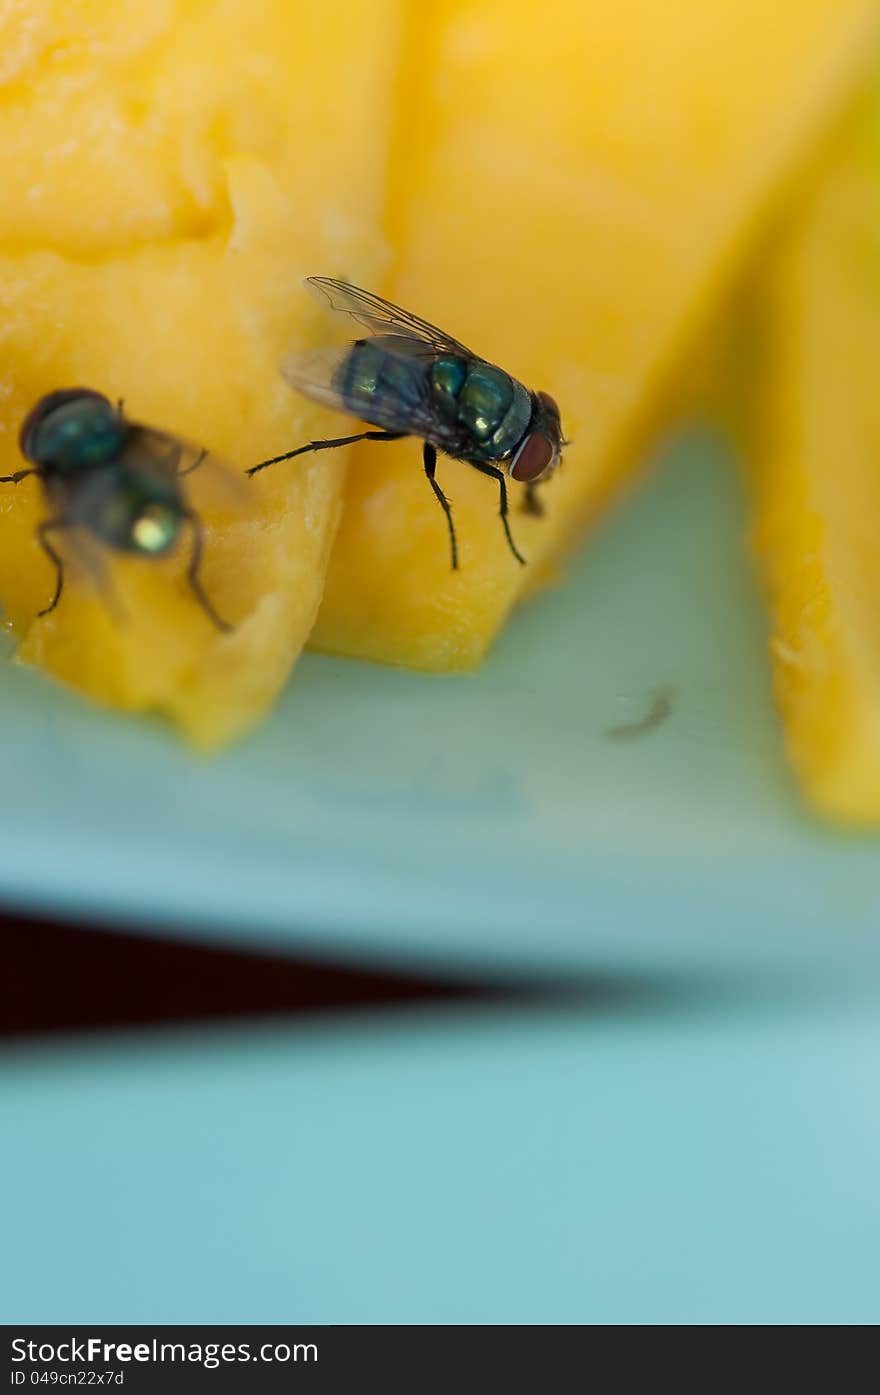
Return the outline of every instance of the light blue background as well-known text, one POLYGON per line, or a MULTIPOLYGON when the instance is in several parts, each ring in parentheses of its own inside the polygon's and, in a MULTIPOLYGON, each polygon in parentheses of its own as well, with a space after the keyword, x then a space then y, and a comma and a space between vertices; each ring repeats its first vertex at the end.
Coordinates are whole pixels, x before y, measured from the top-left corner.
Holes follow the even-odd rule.
POLYGON ((371 1026, 248 1032, 61 1047, 5 1062, 0 1088, 4 1191, 0 1311, 5 1322, 696 1322, 873 1323, 880 1319, 879 1003, 870 994, 806 991, 785 1000, 706 991, 629 1011, 422 1015, 371 1026))

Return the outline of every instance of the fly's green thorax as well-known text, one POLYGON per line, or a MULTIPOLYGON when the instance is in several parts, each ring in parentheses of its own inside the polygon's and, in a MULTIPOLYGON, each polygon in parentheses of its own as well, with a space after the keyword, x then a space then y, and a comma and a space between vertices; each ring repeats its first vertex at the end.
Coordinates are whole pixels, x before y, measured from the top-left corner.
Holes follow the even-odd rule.
POLYGON ((74 476, 113 461, 120 450, 125 438, 126 426, 117 410, 105 399, 97 394, 83 393, 53 405, 51 398, 31 427, 27 453, 38 465, 49 466, 56 475, 74 476))
POLYGON ((524 387, 499 368, 484 362, 452 354, 426 355, 424 344, 397 336, 383 336, 356 342, 338 368, 333 385, 348 411, 367 420, 379 420, 387 426, 390 422, 404 434, 425 435, 426 413, 432 414, 443 429, 454 429, 463 458, 481 461, 504 460, 519 446, 533 413, 530 395, 524 387))
POLYGON ((472 436, 476 447, 472 458, 487 461, 506 458, 519 444, 531 418, 531 400, 525 388, 502 370, 488 363, 478 362, 466 366, 466 373, 457 394, 458 418, 462 428, 472 436))
POLYGON ((445 357, 434 361, 431 370, 431 386, 433 398, 446 420, 452 422, 459 417, 459 395, 468 376, 467 363, 464 359, 453 357, 445 357))

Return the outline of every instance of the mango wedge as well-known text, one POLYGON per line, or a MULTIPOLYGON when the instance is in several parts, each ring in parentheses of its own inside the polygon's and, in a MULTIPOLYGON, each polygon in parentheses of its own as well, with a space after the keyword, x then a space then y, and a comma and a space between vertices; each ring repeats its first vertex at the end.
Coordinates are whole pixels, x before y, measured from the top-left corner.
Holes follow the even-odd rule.
MULTIPOLYGON (((497 487, 462 464, 441 461, 437 476, 452 501, 461 551, 461 572, 450 572, 444 521, 422 473, 417 442, 358 446, 350 472, 345 510, 312 643, 324 650, 432 670, 467 669, 479 662, 515 602, 553 571, 560 555, 633 467, 640 438, 670 412, 670 387, 755 239, 769 205, 864 74, 879 29, 875 0, 684 0, 593 0, 588 4, 519 0, 449 0, 428 7, 413 34, 390 189, 389 222, 397 262, 385 292, 560 402, 571 446, 545 493, 546 517, 537 521, 514 511, 514 535, 531 565, 521 569, 506 547, 497 515, 497 487)), ((337 434, 340 419, 327 416, 324 435, 337 434)))
POLYGON ((764 288, 763 338, 767 352, 760 366, 754 478, 758 513, 755 540, 773 615, 772 651, 777 699, 785 722, 788 751, 807 797, 822 813, 851 823, 880 823, 880 500, 880 394, 878 390, 878 346, 880 342, 880 146, 875 112, 861 123, 821 181, 778 254, 764 288))
POLYGON ((53 573, 33 534, 47 507, 34 480, 0 487, 0 600, 21 642, 20 655, 106 704, 168 715, 200 746, 217 746, 256 722, 269 708, 312 627, 339 510, 344 458, 313 460, 246 485, 240 471, 294 436, 313 432, 318 415, 290 396, 277 374, 282 353, 308 341, 313 320, 301 291, 301 277, 330 265, 366 282, 377 278, 383 256, 380 229, 398 29, 397 2, 330 0, 317 9, 280 0, 195 4, 172 0, 62 0, 6 8, 0 23, 3 98, 0 119, 0 474, 18 470, 17 426, 33 401, 52 388, 86 384, 124 401, 127 414, 189 438, 228 461, 250 494, 241 507, 191 486, 208 528, 203 581, 219 611, 237 625, 226 637, 210 626, 185 584, 185 554, 156 564, 136 559, 111 567, 112 606, 82 566, 51 616, 33 618, 52 595, 53 573))

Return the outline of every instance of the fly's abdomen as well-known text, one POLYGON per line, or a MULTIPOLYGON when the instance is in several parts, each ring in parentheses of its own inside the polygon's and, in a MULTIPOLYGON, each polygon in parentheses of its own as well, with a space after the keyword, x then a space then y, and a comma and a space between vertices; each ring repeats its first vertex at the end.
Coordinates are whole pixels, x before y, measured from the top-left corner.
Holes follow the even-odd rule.
POLYGON ((96 470, 81 480, 69 501, 68 516, 90 531, 98 539, 119 551, 155 556, 163 555, 175 545, 182 525, 184 510, 178 482, 153 474, 120 468, 96 470))
POLYGON ((427 366, 423 357, 407 357, 397 348, 392 352, 384 350, 382 338, 357 341, 338 369, 333 384, 349 412, 367 421, 385 425, 389 420, 399 422, 401 430, 406 430, 408 420, 414 411, 425 404, 427 366))
POLYGON ((456 423, 462 440, 467 442, 467 451, 462 451, 463 457, 486 461, 502 459, 511 454, 520 443, 531 418, 532 404, 527 390, 502 370, 486 362, 475 362, 450 355, 435 360, 431 370, 431 393, 444 420, 456 423))

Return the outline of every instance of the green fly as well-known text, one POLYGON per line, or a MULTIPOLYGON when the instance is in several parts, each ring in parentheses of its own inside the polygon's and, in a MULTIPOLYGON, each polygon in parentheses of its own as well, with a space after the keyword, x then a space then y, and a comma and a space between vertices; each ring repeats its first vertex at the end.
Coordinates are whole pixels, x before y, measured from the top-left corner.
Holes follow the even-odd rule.
POLYGON ((291 356, 281 365, 285 379, 308 398, 359 418, 380 429, 332 439, 314 441, 255 465, 246 472, 251 476, 269 466, 307 452, 331 449, 361 440, 388 441, 413 436, 422 440, 424 471, 447 520, 453 570, 458 568, 458 549, 449 501, 435 478, 438 451, 466 463, 497 482, 500 495, 500 516, 509 548, 518 562, 525 563, 509 530, 507 477, 526 486, 525 507, 530 512, 541 513, 534 487, 557 466, 564 443, 558 406, 548 393, 530 391, 522 383, 431 324, 377 296, 332 278, 310 277, 304 284, 333 310, 350 316, 371 333, 344 347, 291 356))
POLYGON ((0 479, 0 483, 17 483, 30 475, 38 476, 49 506, 49 516, 37 526, 37 539, 55 569, 56 582, 53 597, 38 615, 46 615, 57 607, 64 587, 65 564, 56 544, 61 534, 85 535, 117 552, 149 558, 162 557, 174 550, 188 527, 191 540, 186 576, 194 597, 212 624, 224 633, 232 628, 217 612, 200 581, 204 531, 201 519, 188 503, 181 479, 204 463, 208 452, 197 450, 173 436, 126 418, 121 404, 114 405, 101 393, 84 387, 53 391, 40 399, 27 416, 20 431, 19 445, 30 466, 0 479))

